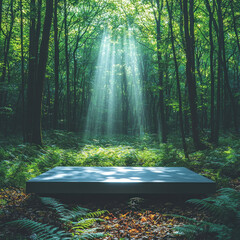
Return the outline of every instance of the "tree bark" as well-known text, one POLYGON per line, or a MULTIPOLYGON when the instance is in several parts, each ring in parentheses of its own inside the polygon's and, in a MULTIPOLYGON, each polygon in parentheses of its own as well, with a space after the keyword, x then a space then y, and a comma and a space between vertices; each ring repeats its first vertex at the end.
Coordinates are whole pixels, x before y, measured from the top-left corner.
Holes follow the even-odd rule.
POLYGON ((210 116, 211 114, 210 123, 211 132, 210 141, 213 142, 214 142, 215 136, 215 112, 214 114, 215 108, 214 100, 215 98, 215 92, 214 69, 213 58, 214 54, 214 50, 213 35, 212 31, 213 19, 213 14, 215 6, 215 3, 213 6, 213 10, 211 10, 209 0, 205 0, 205 4, 207 9, 209 13, 209 32, 210 50, 210 70, 211 88, 211 105, 210 116))
POLYGON ((73 110, 72 125, 71 129, 74 131, 76 130, 76 126, 77 110, 77 61, 76 54, 78 47, 78 38, 80 37, 77 37, 76 44, 73 54, 74 64, 74 72, 73 76, 74 74, 73 81, 73 110))
POLYGON ((194 4, 194 0, 183 0, 184 25, 185 38, 186 46, 186 73, 188 88, 188 95, 191 114, 192 129, 192 133, 194 145, 197 150, 204 149, 205 145, 200 141, 199 134, 198 124, 197 103, 197 93, 196 89, 195 70, 195 56, 194 52, 195 48, 194 39, 194 12, 193 8, 194 4), (189 3, 189 10, 188 7, 188 1, 189 3))
POLYGON ((67 5, 66 0, 64 0, 64 17, 65 35, 65 55, 66 69, 67 87, 67 129, 70 130, 71 122, 71 110, 70 87, 69 64, 69 60, 68 43, 68 34, 67 17, 67 5))
POLYGON ((58 124, 59 108, 59 49, 58 30, 58 21, 57 14, 58 0, 54 0, 54 45, 55 49, 54 62, 54 74, 55 84, 54 103, 53 124, 53 128, 56 129, 58 128, 58 124))
POLYGON ((36 29, 35 31, 36 23, 36 19, 35 21, 36 15, 36 4, 35 0, 31 0, 30 5, 30 20, 29 41, 29 58, 28 75, 27 96, 27 102, 26 123, 26 131, 25 138, 27 142, 31 143, 32 141, 33 120, 34 99, 34 91, 35 81, 36 76, 35 73, 37 69, 37 60, 36 62, 37 57, 36 46, 35 48, 36 42, 36 29))
POLYGON ((24 65, 24 54, 23 37, 23 11, 22 6, 23 8, 22 1, 23 0, 20 0, 20 18, 21 16, 20 25, 20 30, 21 48, 21 90, 22 108, 22 125, 23 141, 25 141, 25 100, 24 96, 25 86, 25 82, 24 65))
POLYGON ((2 16, 2 6, 3 0, 0 0, 0 32, 1 34, 1 30, 2 16))
POLYGON ((157 13, 155 16, 156 23, 157 41, 157 51, 158 67, 158 71, 159 91, 159 95, 160 115, 160 122, 161 138, 163 143, 166 143, 167 141, 167 129, 165 115, 164 100, 163 81, 163 70, 161 65, 162 63, 161 47, 160 49, 161 43, 161 15, 163 6, 163 2, 161 0, 161 7, 160 5, 160 1, 158 0, 156 0, 157 6, 157 13))
MULTIPOLYGON (((10 5, 10 10, 11 20, 9 30, 7 34, 6 35, 4 50, 3 57, 3 63, 1 77, 0 82, 3 83, 5 82, 5 80, 7 72, 7 65, 8 57, 10 46, 11 39, 14 22, 14 17, 13 4, 13 0, 11 0, 10 5)), ((4 91, 0 89, 0 107, 2 107, 4 106, 4 102, 6 91, 4 91)))
POLYGON ((179 124, 181 133, 182 141, 184 152, 186 158, 189 159, 187 148, 187 145, 185 140, 185 136, 183 123, 182 104, 181 90, 180 85, 180 81, 178 67, 177 59, 176 54, 175 48, 173 31, 172 26, 172 9, 170 9, 169 5, 168 0, 166 0, 169 17, 169 24, 171 36, 171 41, 173 54, 175 70, 177 83, 177 87, 179 106, 179 124))
POLYGON ((26 141, 33 144, 42 145, 41 119, 42 115, 42 101, 44 81, 46 69, 46 65, 48 56, 48 47, 50 32, 53 10, 53 0, 46 1, 46 10, 41 42, 40 51, 38 51, 38 46, 40 34, 41 24, 41 0, 38 1, 38 12, 37 12, 35 0, 31 0, 30 7, 31 12, 30 19, 30 32, 29 55, 29 77, 27 93, 27 119, 26 130, 27 132, 26 137, 26 141), (37 26, 35 21, 36 13, 38 17, 38 21, 37 26))
POLYGON ((236 38, 237 45, 239 53, 240 55, 240 45, 238 33, 236 21, 236 17, 234 13, 234 8, 233 1, 230 1, 231 10, 233 21, 233 25, 236 38))
POLYGON ((35 90, 35 104, 34 109, 35 109, 33 134, 32 143, 40 145, 42 145, 42 138, 41 123, 42 111, 42 107, 43 89, 45 76, 47 59, 48 57, 48 48, 50 32, 52 18, 53 10, 53 0, 50 0, 46 1, 46 10, 44 23, 43 28, 41 44, 40 46, 39 59, 37 74, 35 90))
POLYGON ((220 40, 219 43, 221 44, 220 46, 222 50, 222 60, 224 76, 224 83, 226 87, 226 89, 230 98, 232 110, 234 126, 235 127, 235 131, 238 132, 237 113, 236 105, 234 97, 232 92, 231 87, 229 83, 228 71, 227 66, 225 48, 225 42, 224 35, 223 22, 222 9, 221 4, 222 6, 222 0, 217 0, 217 6, 218 4, 217 10, 218 18, 219 32, 219 36, 220 40))

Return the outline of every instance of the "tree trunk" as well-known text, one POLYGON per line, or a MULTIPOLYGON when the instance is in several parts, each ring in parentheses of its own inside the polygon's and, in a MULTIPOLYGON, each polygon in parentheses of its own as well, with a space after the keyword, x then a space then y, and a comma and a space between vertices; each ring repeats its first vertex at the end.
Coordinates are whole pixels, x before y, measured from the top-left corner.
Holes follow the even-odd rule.
MULTIPOLYGON (((13 0, 11 0, 10 6, 10 10, 11 20, 9 30, 7 34, 6 35, 4 50, 3 57, 2 71, 1 76, 0 82, 3 83, 5 82, 5 80, 7 72, 7 65, 8 57, 10 46, 11 38, 14 22, 14 17, 13 4, 13 0)), ((6 91, 4 91, 0 89, 0 107, 2 107, 4 106, 4 102, 6 91)))
POLYGON ((21 16, 20 25, 20 30, 21 48, 21 90, 22 108, 22 125, 23 141, 25 141, 25 101, 24 97, 25 85, 24 65, 24 54, 23 37, 23 17, 22 0, 20 0, 20 18, 21 16))
POLYGON ((214 4, 213 6, 213 10, 211 10, 209 0, 205 0, 205 4, 207 9, 209 13, 209 32, 210 50, 210 70, 211 88, 211 108, 210 112, 211 116, 210 120, 211 132, 210 141, 213 142, 214 142, 215 136, 215 115, 214 113, 215 109, 214 100, 215 96, 214 91, 215 86, 214 77, 214 71, 213 56, 214 52, 213 35, 212 31, 213 19, 214 4))
POLYGON ((42 101, 43 89, 46 67, 47 60, 48 54, 48 45, 50 33, 51 24, 53 9, 53 0, 46 1, 46 13, 43 28, 41 44, 40 49, 40 53, 38 50, 38 46, 40 34, 41 24, 41 0, 38 1, 38 12, 37 14, 35 0, 31 0, 30 7, 31 12, 30 19, 30 32, 29 55, 29 77, 27 93, 27 118, 26 131, 27 129, 26 140, 27 142, 42 145, 41 123, 42 109, 42 101), (38 16, 38 21, 37 26, 35 21, 36 13, 38 16), (38 59, 38 51, 39 53, 39 60, 38 59))
POLYGON ((30 5, 30 20, 29 41, 29 58, 28 75, 27 96, 27 103, 26 124, 26 138, 25 138, 27 142, 31 142, 32 140, 32 133, 33 117, 32 112, 33 114, 33 99, 34 93, 33 95, 33 90, 35 79, 35 75, 34 75, 36 67, 36 63, 35 50, 34 52, 35 46, 35 17, 36 11, 35 0, 31 0, 30 5))
POLYGON ((126 73, 125 64, 122 64, 122 77, 123 75, 122 84, 122 92, 123 106, 123 130, 122 128, 123 134, 127 135, 128 134, 129 118, 129 108, 128 93, 127 84, 126 73))
POLYGON ((55 77, 54 75, 55 82, 55 86, 54 101, 54 105, 53 122, 53 128, 56 129, 58 128, 58 124, 59 106, 59 49, 58 30, 58 21, 57 14, 58 0, 54 0, 54 45, 55 49, 54 62, 54 71, 55 77))
POLYGON ((193 10, 194 0, 188 0, 183 0, 184 25, 185 38, 186 46, 186 73, 188 88, 188 93, 190 109, 191 113, 192 127, 192 133, 194 145, 197 150, 204 149, 205 145, 200 141, 199 134, 198 124, 197 103, 197 93, 196 88, 195 73, 195 69, 194 38, 194 12, 193 10), (189 1, 189 11, 188 8, 188 1, 189 1), (190 21, 190 25, 189 27, 189 23, 190 21))
POLYGON ((68 34, 67 17, 67 5, 66 0, 64 0, 64 16, 65 34, 65 53, 66 69, 67 87, 67 129, 70 130, 70 128, 71 122, 70 124, 71 118, 71 114, 70 91, 70 86, 69 65, 69 61, 68 44, 68 34))
POLYGON ((230 1, 231 10, 233 21, 233 25, 236 38, 236 40, 238 48, 239 53, 240 55, 240 45, 239 38, 238 34, 236 21, 236 17, 234 13, 234 8, 233 1, 230 1))
POLYGON ((1 0, 0 1, 0 33, 1 35, 1 30, 2 16, 2 5, 3 1, 1 0))
POLYGON ((224 83, 226 87, 226 89, 230 98, 233 116, 235 131, 238 132, 237 113, 236 105, 234 97, 229 83, 228 71, 227 66, 226 60, 225 45, 224 34, 223 23, 222 10, 221 3, 222 5, 222 0, 217 0, 217 6, 218 4, 217 10, 218 16, 219 32, 219 36, 220 40, 219 43, 221 44, 222 54, 222 60, 224 76, 224 83))
POLYGON ((163 81, 163 69, 161 65, 162 63, 161 47, 160 49, 161 43, 161 16, 163 4, 163 2, 161 2, 161 6, 160 7, 160 2, 161 1, 157 0, 157 14, 155 17, 156 21, 157 41, 157 50, 158 68, 158 72, 159 88, 160 88, 159 92, 159 96, 160 114, 160 126, 162 142, 165 143, 167 142, 167 133, 165 116, 164 101, 163 81))
POLYGON ((71 129, 74 131, 76 130, 76 126, 77 110, 77 62, 76 53, 78 46, 78 42, 77 40, 76 46, 74 50, 73 56, 74 60, 74 69, 73 86, 73 109, 72 116, 73 114, 72 119, 72 125, 71 129))
POLYGON ((185 156, 188 160, 189 159, 186 142, 185 140, 185 136, 183 122, 182 105, 182 101, 181 92, 179 75, 177 59, 175 49, 174 38, 172 26, 172 9, 170 9, 169 5, 168 0, 167 1, 166 0, 169 17, 169 24, 171 35, 171 41, 173 54, 175 69, 177 83, 177 87, 179 106, 179 124, 182 138, 182 142, 185 156))
POLYGON ((40 145, 42 145, 42 138, 41 123, 42 111, 42 107, 43 89, 45 76, 47 59, 48 57, 48 47, 50 32, 52 18, 53 10, 53 0, 50 0, 46 1, 46 11, 44 23, 43 27, 42 38, 40 47, 39 58, 38 68, 37 72, 36 85, 34 89, 35 91, 35 103, 34 110, 35 108, 34 114, 35 112, 34 119, 33 132, 32 143, 40 145))

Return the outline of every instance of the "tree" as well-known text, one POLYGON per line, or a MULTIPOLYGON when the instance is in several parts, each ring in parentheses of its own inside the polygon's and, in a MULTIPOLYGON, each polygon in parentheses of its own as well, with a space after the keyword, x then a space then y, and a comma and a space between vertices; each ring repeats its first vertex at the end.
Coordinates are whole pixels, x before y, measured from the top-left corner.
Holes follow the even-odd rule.
POLYGON ((21 50, 21 89, 22 107, 22 125, 23 139, 25 142, 25 97, 24 93, 25 89, 25 82, 24 65, 24 54, 23 37, 23 11, 22 0, 20 0, 20 15, 21 17, 20 26, 21 50))
POLYGON ((186 73, 188 88, 188 92, 189 102, 191 114, 192 129, 192 133, 194 144, 196 149, 200 150, 205 148, 204 144, 200 141, 198 125, 197 102, 196 80, 195 79, 195 56, 194 51, 195 53, 194 24, 194 9, 193 11, 194 4, 194 0, 183 0, 184 25, 184 29, 186 46, 185 45, 186 51, 186 73))
MULTIPOLYGON (((167 142, 167 129, 165 112, 164 101, 163 72, 162 60, 161 45, 161 23, 163 4, 163 0, 156 0, 156 3, 157 11, 154 10, 154 16, 155 21, 156 25, 156 29, 157 49, 157 57, 158 71, 159 91, 159 96, 160 116, 160 122, 161 134, 162 142, 165 143, 167 142)), ((155 8, 155 7, 152 0, 151 1, 151 2, 153 9, 155 8)))
MULTIPOLYGON (((33 102, 28 102, 28 106, 31 106, 28 113, 32 114, 32 124, 30 133, 28 133, 31 138, 28 138, 27 141, 38 145, 42 145, 42 131, 41 127, 42 105, 43 90, 46 68, 47 61, 48 55, 48 47, 50 32, 52 18, 53 10, 53 0, 46 1, 46 10, 44 23, 43 27, 42 36, 39 53, 39 58, 37 62, 35 62, 34 70, 36 71, 36 77, 30 86, 33 92, 32 97, 33 102)), ((35 42, 33 44, 34 39, 31 35, 31 30, 30 32, 30 45, 33 46, 35 42)), ((35 22, 32 17, 32 26, 34 29, 34 22, 35 22)), ((38 25, 40 30, 40 24, 38 20, 38 25)), ((33 28, 32 30, 32 34, 35 32, 33 28)), ((35 46, 37 50, 38 53, 38 46, 35 46)), ((32 0, 32 4, 34 1, 32 0)), ((33 4, 34 8, 35 4, 33 4)), ((37 34, 38 36, 38 31, 37 34)))
MULTIPOLYGON (((5 81, 6 76, 7 72, 8 54, 9 54, 10 44, 13 28, 15 16, 14 15, 14 11, 13 0, 11 0, 10 5, 10 14, 11 18, 10 25, 8 31, 5 35, 4 45, 3 50, 4 48, 3 55, 3 59, 2 70, 1 75, 0 82, 2 85, 5 81)), ((0 89, 0 107, 4 107, 6 104, 6 96, 7 92, 0 89)), ((1 4, 0 6, 1 8, 1 4)))
POLYGON ((172 22, 172 9, 170 8, 168 0, 166 0, 167 7, 169 16, 169 25, 171 36, 171 41, 173 54, 175 70, 177 85, 178 98, 179 106, 179 124, 182 138, 182 142, 185 155, 186 158, 189 158, 188 154, 187 147, 185 139, 184 127, 183 123, 182 102, 181 92, 180 83, 178 66, 176 54, 175 47, 173 31, 172 22))
POLYGON ((70 130, 71 122, 71 107, 70 90, 70 76, 69 63, 69 59, 68 42, 68 33, 67 12, 67 4, 66 0, 64 0, 64 21, 65 39, 65 56, 66 70, 67 88, 67 129, 70 130))
MULTIPOLYGON (((218 27, 219 33, 218 38, 219 36, 220 51, 220 55, 222 52, 221 61, 223 67, 224 77, 224 86, 225 86, 229 96, 231 103, 233 119, 235 130, 237 132, 238 132, 237 113, 237 111, 234 97, 230 86, 228 73, 226 55, 225 46, 224 29, 223 24, 222 5, 222 0, 217 0, 217 7, 218 23, 218 27)), ((225 121, 224 123, 226 127, 226 123, 229 121, 228 114, 225 114, 225 121)))
POLYGON ((54 69, 55 87, 54 104, 53 123, 53 127, 55 130, 58 126, 59 106, 59 48, 58 29, 58 21, 57 12, 58 4, 58 0, 54 0, 54 45, 55 49, 54 62, 54 69))
MULTIPOLYGON (((212 142, 216 139, 215 136, 215 106, 214 101, 215 97, 215 90, 214 71, 214 66, 213 61, 214 51, 213 34, 212 30, 213 22, 213 15, 215 6, 214 7, 213 5, 213 10, 211 10, 210 4, 208 0, 205 0, 205 4, 207 9, 209 13, 209 32, 210 50, 210 70, 211 88, 211 120, 210 118, 211 134, 210 141, 212 142)), ((215 1, 213 1, 213 4, 215 5, 215 1)))

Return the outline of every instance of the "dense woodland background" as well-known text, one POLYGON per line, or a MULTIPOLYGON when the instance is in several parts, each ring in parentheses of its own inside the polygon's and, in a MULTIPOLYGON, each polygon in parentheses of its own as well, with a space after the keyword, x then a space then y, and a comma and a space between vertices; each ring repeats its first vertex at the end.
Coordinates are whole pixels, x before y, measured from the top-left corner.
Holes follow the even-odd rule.
MULTIPOLYGON (((240 233, 239 225, 240 207, 240 142, 239 133, 240 111, 240 1, 235 0, 52 0, 0 0, 0 239, 64 239, 128 239, 199 239, 238 240, 240 233), (25 192, 25 182, 57 166, 91 166, 186 167, 216 182, 218 193, 204 199, 188 200, 193 205, 186 205, 181 197, 169 200, 169 196, 157 198, 150 203, 141 198, 133 198, 125 202, 120 199, 116 202, 107 199, 101 204, 98 199, 88 199, 84 206, 95 210, 100 208, 109 210, 92 212, 78 206, 73 197, 69 206, 63 205, 55 199, 39 197, 25 192), (120 128, 115 130, 115 135, 109 135, 102 131, 96 136, 86 134, 86 126, 89 118, 93 119, 94 113, 88 114, 96 87, 98 65, 102 42, 106 33, 110 36, 112 49, 116 49, 117 65, 116 79, 122 79, 115 88, 120 100, 115 106, 119 106, 117 124, 120 128), (126 80, 128 65, 138 64, 140 76, 138 80, 143 102, 143 114, 136 113, 140 108, 133 104, 128 92, 132 86, 126 80), (132 51, 134 46, 137 61, 127 62, 123 57, 132 51), (136 130, 133 124, 137 115, 141 116, 142 132, 136 130), (125 39, 130 39, 130 31, 132 44, 125 46, 125 39)), ((109 93, 109 87, 104 85, 102 89, 109 93)), ((106 115, 106 109, 101 109, 102 113, 106 115)))
POLYGON ((239 35, 240 27, 240 5, 239 1, 206 0, 202 1, 182 0, 174 1, 170 0, 142 1, 97 1, 91 0, 73 1, 11 0, 7 1, 1 0, 0 5, 0 65, 1 69, 0 84, 0 129, 2 137, 22 132, 24 141, 42 145, 41 130, 58 129, 77 132, 84 132, 87 112, 93 86, 92 81, 95 71, 100 42, 103 32, 107 28, 111 30, 111 34, 123 36, 130 25, 133 30, 135 39, 138 45, 143 87, 146 124, 144 129, 145 133, 161 134, 161 142, 167 142, 169 134, 181 134, 186 152, 185 135, 192 134, 196 150, 205 148, 200 139, 201 134, 207 135, 210 142, 218 143, 219 131, 225 131, 238 132, 239 119, 240 55, 239 35))

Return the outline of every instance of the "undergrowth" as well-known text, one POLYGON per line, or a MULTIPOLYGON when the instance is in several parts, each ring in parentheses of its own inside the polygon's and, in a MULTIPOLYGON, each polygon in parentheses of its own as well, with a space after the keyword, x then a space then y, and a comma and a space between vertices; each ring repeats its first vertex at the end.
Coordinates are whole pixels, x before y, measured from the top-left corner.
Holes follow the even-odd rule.
MULTIPOLYGON (((26 181, 56 166, 152 166, 177 166, 186 167, 208 177, 217 182, 218 186, 228 186, 229 179, 237 178, 240 174, 240 140, 230 137, 220 137, 220 143, 218 147, 210 146, 207 150, 194 152, 190 153, 190 161, 185 158, 181 145, 180 139, 174 138, 170 141, 174 143, 159 144, 154 136, 146 135, 142 137, 118 136, 114 138, 102 138, 85 139, 75 134, 59 131, 51 131, 45 138, 47 144, 43 147, 32 146, 28 144, 19 144, 21 140, 9 139, 0 148, 0 187, 12 186, 17 187, 24 187, 26 181)), ((187 145, 191 146, 190 141, 187 145)))
MULTIPOLYGON (((189 160, 185 158, 181 145, 180 139, 173 136, 170 143, 164 144, 159 143, 155 137, 147 134, 142 137, 118 136, 114 138, 99 138, 85 139, 75 134, 61 131, 50 131, 45 137, 46 141, 44 147, 33 146, 26 144, 21 144, 21 139, 15 138, 1 141, 0 154, 0 188, 15 187, 25 187, 25 182, 30 179, 56 166, 153 166, 186 167, 211 179, 216 181, 218 189, 222 187, 229 187, 230 182, 239 179, 240 173, 240 140, 230 135, 220 137, 218 146, 208 144, 208 149, 201 151, 192 151, 193 145, 190 138, 187 138, 188 148, 191 152, 189 154, 189 160)), ((239 234, 240 206, 240 193, 232 189, 221 189, 217 196, 201 200, 197 199, 188 201, 200 209, 206 211, 212 215, 212 221, 198 221, 194 219, 181 216, 189 223, 176 229, 177 235, 183 235, 189 239, 227 239, 238 239, 239 234)), ((59 229, 54 226, 48 225, 28 219, 19 219, 8 224, 16 228, 25 229, 38 237, 37 239, 92 239, 102 236, 93 226, 96 221, 101 221, 98 217, 105 212, 100 211, 92 213, 86 209, 78 207, 74 209, 68 209, 66 205, 60 203, 54 199, 48 198, 42 198, 42 202, 55 210, 59 218, 66 228, 64 229, 59 229)), ((4 202, 0 202, 0 204, 7 204, 4 202)))
POLYGON ((56 211, 58 217, 58 221, 62 222, 63 229, 52 225, 46 224, 29 219, 25 218, 16 220, 9 222, 0 225, 0 229, 4 229, 6 226, 11 227, 21 235, 25 240, 28 235, 32 236, 32 238, 40 240, 51 239, 59 240, 82 239, 92 239, 101 238, 107 235, 101 232, 97 232, 98 230, 94 225, 95 222, 103 221, 105 220, 98 218, 107 212, 104 210, 99 210, 91 213, 88 209, 78 206, 70 210, 66 205, 61 203, 54 198, 46 197, 41 197, 42 203, 46 205, 50 208, 56 211))
POLYGON ((206 211, 211 216, 210 221, 198 221, 195 219, 182 216, 176 216, 184 219, 189 223, 179 227, 175 228, 177 235, 183 235, 189 239, 193 239, 210 240, 214 239, 223 240, 239 240, 240 231, 239 227, 240 221, 240 192, 230 188, 224 188, 217 191, 220 193, 216 196, 210 197, 203 199, 191 199, 187 201, 197 207, 201 211, 206 211))

